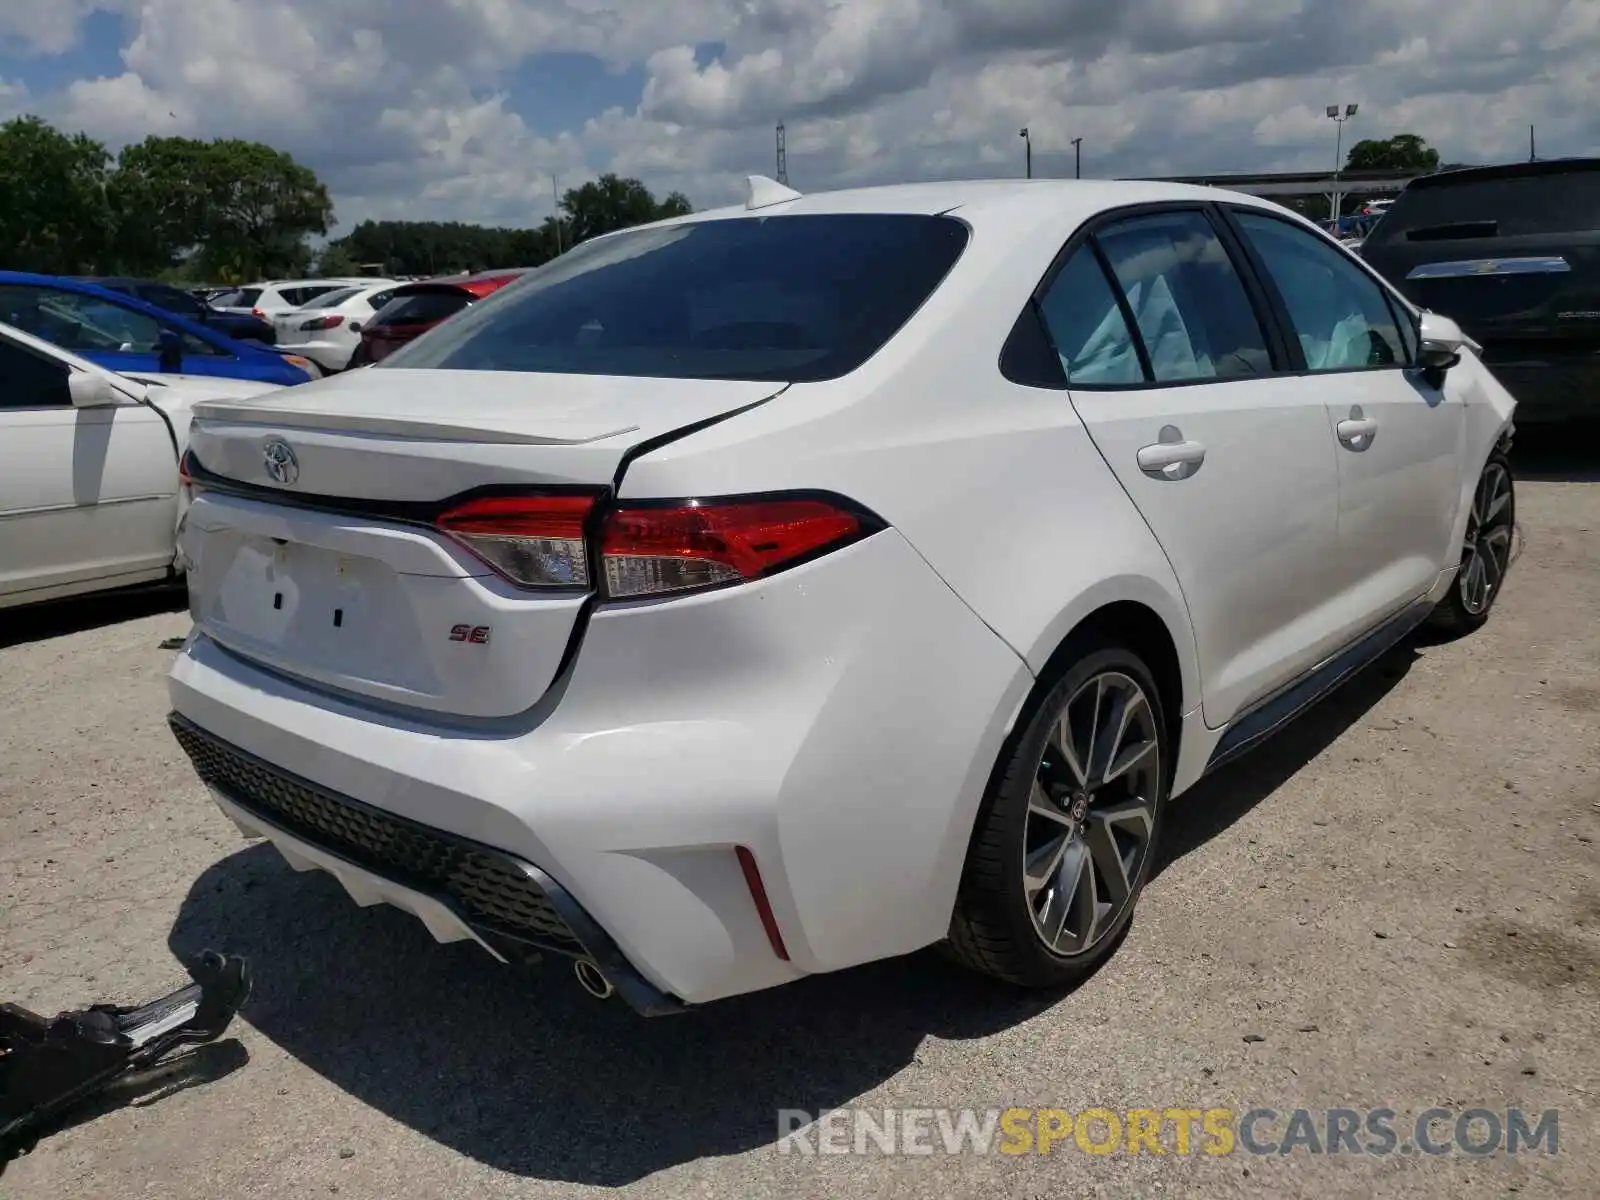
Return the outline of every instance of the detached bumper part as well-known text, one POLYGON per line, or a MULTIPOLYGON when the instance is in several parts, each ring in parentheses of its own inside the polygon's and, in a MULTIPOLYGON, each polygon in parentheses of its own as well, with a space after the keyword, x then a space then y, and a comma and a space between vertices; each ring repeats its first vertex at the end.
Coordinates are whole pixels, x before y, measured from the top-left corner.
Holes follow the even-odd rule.
POLYGON ((48 1125, 72 1107, 102 1091, 125 1074, 151 1066, 176 1047, 213 1042, 223 1034, 250 993, 251 979, 247 961, 205 950, 187 965, 193 983, 142 1007, 99 1005, 46 1018, 15 1005, 0 1004, 0 1164, 13 1153, 27 1150, 48 1125))

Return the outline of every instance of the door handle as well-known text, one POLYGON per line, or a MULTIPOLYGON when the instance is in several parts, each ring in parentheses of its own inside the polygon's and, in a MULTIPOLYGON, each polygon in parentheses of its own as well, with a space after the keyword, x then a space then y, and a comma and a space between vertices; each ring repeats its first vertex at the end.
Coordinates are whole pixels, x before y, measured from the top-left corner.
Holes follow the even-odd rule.
POLYGON ((1351 417, 1337 423, 1336 432, 1341 443, 1347 448, 1357 452, 1365 451, 1371 446, 1379 425, 1375 419, 1361 416, 1358 409, 1351 417))
POLYGON ((1192 477, 1203 463, 1206 452, 1204 444, 1183 439, 1182 433, 1173 426, 1163 427, 1158 443, 1139 448, 1136 459, 1141 471, 1151 478, 1164 481, 1179 481, 1192 477))

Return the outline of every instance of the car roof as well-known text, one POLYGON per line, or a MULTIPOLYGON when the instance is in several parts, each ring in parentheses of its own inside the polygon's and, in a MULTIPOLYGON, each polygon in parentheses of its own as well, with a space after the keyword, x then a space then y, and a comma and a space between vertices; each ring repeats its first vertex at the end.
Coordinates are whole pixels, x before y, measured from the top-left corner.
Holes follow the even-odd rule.
POLYGON ((890 214, 958 216, 972 224, 1007 228, 1021 237, 1039 226, 1056 224, 1069 215, 1080 222, 1108 209, 1158 202, 1230 202, 1280 211, 1282 206, 1247 194, 1213 187, 1158 181, 1126 180, 1009 180, 982 179, 888 185, 808 194, 752 209, 742 204, 700 212, 658 223, 658 227, 712 220, 780 215, 890 214))
POLYGON ((1456 168, 1440 171, 1413 179, 1407 186, 1407 191, 1486 181, 1527 177, 1538 177, 1600 171, 1600 157, 1569 157, 1456 168))

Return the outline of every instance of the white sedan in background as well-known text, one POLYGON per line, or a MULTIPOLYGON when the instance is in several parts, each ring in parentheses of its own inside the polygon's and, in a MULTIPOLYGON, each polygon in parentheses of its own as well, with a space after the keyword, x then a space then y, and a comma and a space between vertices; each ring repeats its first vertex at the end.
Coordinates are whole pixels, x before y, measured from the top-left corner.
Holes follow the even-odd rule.
POLYGON ((503 961, 569 954, 583 987, 661 1013, 943 943, 971 967, 1022 986, 1059 987, 1081 978, 1115 950, 1153 865, 1168 801, 1252 747, 1426 622, 1459 636, 1487 621, 1511 558, 1514 510, 1508 448, 1514 403, 1452 321, 1418 309, 1315 226, 1260 198, 1176 184, 1084 181, 933 183, 809 196, 754 179, 745 205, 597 237, 368 368, 261 399, 199 404, 188 459, 196 491, 183 539, 195 627, 171 673, 172 728, 221 806, 243 829, 270 838, 296 867, 330 871, 362 905, 385 900, 416 914, 439 940, 474 940, 503 961))
POLYGON ((137 377, 113 373, 9 325, 0 324, 0 608, 106 589, 158 582, 176 576, 176 533, 184 503, 178 474, 194 401, 204 399, 255 397, 275 389, 273 385, 225 378, 154 374, 137 377))
POLYGON ((305 307, 281 313, 272 318, 278 350, 309 358, 327 375, 344 370, 360 340, 360 330, 392 297, 399 283, 383 282, 376 284, 341 288, 318 297, 305 307))

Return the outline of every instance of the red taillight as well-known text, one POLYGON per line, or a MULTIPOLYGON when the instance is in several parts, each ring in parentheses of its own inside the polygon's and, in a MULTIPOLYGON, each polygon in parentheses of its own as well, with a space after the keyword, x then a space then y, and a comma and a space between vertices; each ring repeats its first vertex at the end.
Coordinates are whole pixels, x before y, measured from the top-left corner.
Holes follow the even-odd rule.
MULTIPOLYGON (((598 535, 604 596, 633 600, 752 580, 857 539, 877 527, 869 517, 822 498, 779 498, 620 507, 606 514, 598 535)), ((591 495, 490 496, 461 504, 439 517, 438 526, 515 584, 532 588, 588 588, 598 582, 591 573, 585 530, 597 498, 591 495)))
POLYGON ((863 531, 861 517, 825 501, 813 499, 772 499, 748 501, 699 503, 678 506, 621 508, 606 520, 601 546, 607 595, 617 598, 635 598, 752 579, 823 549, 859 536, 863 531))
POLYGON ((298 330, 304 332, 322 331, 338 327, 345 320, 342 315, 335 314, 314 318, 306 321, 299 325, 298 330))
POLYGON ((179 468, 180 487, 189 490, 191 495, 199 490, 201 486, 194 482, 191 470, 192 451, 187 451, 180 457, 179 468))
POLYGON ((257 319, 266 320, 266 315, 263 310, 256 308, 252 308, 251 315, 257 319))
POLYGON ((466 502, 444 513, 436 524, 509 580, 524 587, 543 588, 589 587, 590 576, 583 528, 596 500, 592 495, 486 497, 466 502))

